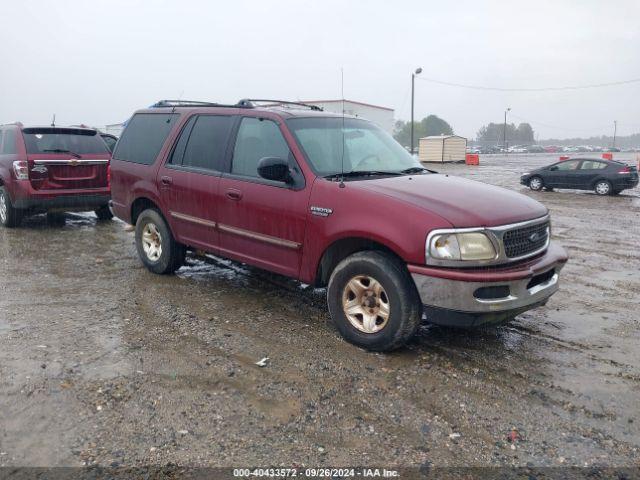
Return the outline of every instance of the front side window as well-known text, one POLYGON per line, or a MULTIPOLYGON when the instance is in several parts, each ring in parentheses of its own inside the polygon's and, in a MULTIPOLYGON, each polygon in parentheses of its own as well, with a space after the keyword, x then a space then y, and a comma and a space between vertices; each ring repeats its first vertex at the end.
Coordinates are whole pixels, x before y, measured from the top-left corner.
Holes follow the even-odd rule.
POLYGON ((420 163, 389 135, 372 123, 358 119, 334 117, 290 118, 287 123, 316 172, 321 176, 335 175, 341 172, 377 171, 381 172, 398 173, 406 169, 421 168, 420 163))
POLYGON ((581 170, 597 170, 606 168, 607 164, 603 162, 597 161, 584 161, 581 166, 581 170))
POLYGON ((178 114, 144 114, 136 114, 129 120, 125 129, 121 137, 116 146, 116 149, 113 155, 114 159, 149 165, 154 162, 172 128, 179 116, 178 114))
POLYGON ((288 160, 290 157, 290 149, 277 124, 270 120, 245 116, 242 120, 237 136, 232 162, 231 172, 235 174, 252 177, 259 177, 257 170, 258 164, 261 159, 267 157, 276 157, 288 160))
POLYGON ((557 165, 557 170, 564 171, 572 170, 576 170, 579 162, 578 160, 572 160, 574 161, 569 161, 563 162, 557 165))

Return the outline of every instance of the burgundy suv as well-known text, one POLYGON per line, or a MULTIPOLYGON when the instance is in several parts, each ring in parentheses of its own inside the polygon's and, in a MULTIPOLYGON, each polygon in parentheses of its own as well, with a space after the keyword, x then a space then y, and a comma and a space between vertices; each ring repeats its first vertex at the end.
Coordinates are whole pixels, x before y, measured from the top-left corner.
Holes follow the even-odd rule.
POLYGON ((550 242, 550 212, 540 203, 513 191, 428 171, 387 134, 369 121, 326 113, 315 107, 274 101, 266 106, 257 101, 244 100, 235 105, 161 102, 152 108, 135 112, 119 141, 112 160, 112 196, 115 215, 136 226, 136 245, 140 258, 150 271, 160 274, 173 272, 183 264, 186 250, 205 251, 272 271, 318 287, 327 286, 328 307, 337 329, 349 341, 371 350, 389 350, 401 346, 414 334, 425 312, 427 320, 436 324, 470 326, 503 322, 546 302, 558 288, 558 276, 568 257, 562 248, 550 242))
POLYGON ((68 210, 85 211, 94 210, 100 220, 113 218, 110 209, 109 167, 110 153, 104 141, 94 129, 78 127, 27 127, 17 123, 0 126, 0 223, 8 228, 18 226, 24 216, 34 213, 68 210))

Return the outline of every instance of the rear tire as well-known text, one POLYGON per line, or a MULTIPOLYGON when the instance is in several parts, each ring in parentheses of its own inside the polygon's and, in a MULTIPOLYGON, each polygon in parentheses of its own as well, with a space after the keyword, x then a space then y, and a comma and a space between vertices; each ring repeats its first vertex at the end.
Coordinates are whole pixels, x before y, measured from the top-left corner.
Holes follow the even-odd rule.
POLYGON ((544 183, 541 177, 539 176, 532 176, 534 177, 530 178, 528 183, 531 190, 536 191, 540 191, 544 187, 544 183))
POLYGON ((109 206, 108 205, 104 205, 95 210, 94 212, 97 217, 99 221, 107 221, 112 219, 114 215, 113 214, 109 206))
POLYGON ((21 210, 14 208, 8 193, 3 185, 0 189, 0 224, 7 228, 14 228, 20 225, 23 217, 23 213, 21 210))
POLYGON ((328 306, 334 324, 341 335, 349 342, 371 351, 389 351, 402 347, 413 336, 421 321, 422 313, 422 304, 413 280, 403 264, 391 255, 376 251, 357 252, 340 262, 331 275, 327 291, 328 306))
POLYGON ((186 250, 184 246, 176 242, 165 220, 160 213, 160 212, 154 209, 146 209, 137 218, 135 235, 136 241, 136 247, 140 258, 145 267, 154 273, 161 274, 172 274, 184 264, 186 250))
POLYGON ((611 195, 613 190, 610 182, 606 180, 600 180, 595 183, 594 189, 595 193, 602 196, 611 195))

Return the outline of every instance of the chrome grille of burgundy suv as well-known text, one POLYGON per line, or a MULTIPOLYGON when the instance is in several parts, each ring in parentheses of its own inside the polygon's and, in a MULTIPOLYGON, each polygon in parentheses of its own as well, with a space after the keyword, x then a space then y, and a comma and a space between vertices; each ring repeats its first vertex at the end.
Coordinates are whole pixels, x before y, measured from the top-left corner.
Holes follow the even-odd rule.
POLYGON ((547 244, 549 235, 549 221, 542 223, 513 229, 504 233, 503 238, 505 253, 508 258, 516 258, 524 256, 541 249, 547 244))

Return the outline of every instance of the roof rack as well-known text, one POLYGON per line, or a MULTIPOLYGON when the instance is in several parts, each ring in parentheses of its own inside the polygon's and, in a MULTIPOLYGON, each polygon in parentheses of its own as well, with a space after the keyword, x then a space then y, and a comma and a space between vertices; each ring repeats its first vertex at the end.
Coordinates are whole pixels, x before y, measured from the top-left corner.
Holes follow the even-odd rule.
POLYGON ((272 105, 267 105, 265 106, 286 105, 291 105, 303 107, 308 108, 315 111, 324 111, 321 107, 300 102, 287 101, 283 100, 267 99, 242 99, 238 102, 237 106, 247 108, 253 108, 257 107, 256 102, 264 103, 268 103, 272 105))
POLYGON ((159 108, 194 107, 220 107, 243 108, 256 108, 258 107, 257 103, 266 103, 269 105, 261 105, 265 107, 281 105, 289 105, 307 108, 316 111, 324 111, 321 107, 304 103, 291 101, 268 99, 242 99, 236 104, 223 104, 211 102, 187 100, 161 100, 150 106, 149 108, 159 108))
POLYGON ((150 106, 150 108, 174 107, 233 107, 237 108, 241 105, 230 105, 211 102, 200 101, 184 100, 161 100, 150 106))

